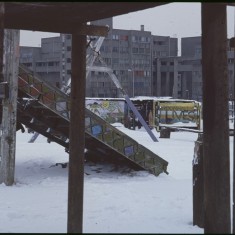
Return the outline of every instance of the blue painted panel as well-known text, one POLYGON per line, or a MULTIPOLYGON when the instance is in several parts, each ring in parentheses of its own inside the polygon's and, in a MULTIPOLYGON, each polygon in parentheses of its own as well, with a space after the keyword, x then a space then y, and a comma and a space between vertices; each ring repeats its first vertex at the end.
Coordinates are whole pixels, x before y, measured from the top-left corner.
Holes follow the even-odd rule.
POLYGON ((96 125, 92 127, 92 134, 96 136, 97 135, 101 133, 102 133, 102 127, 100 125, 96 125))
POLYGON ((124 151, 125 155, 129 156, 133 154, 134 154, 134 147, 132 146, 128 146, 124 148, 124 151))

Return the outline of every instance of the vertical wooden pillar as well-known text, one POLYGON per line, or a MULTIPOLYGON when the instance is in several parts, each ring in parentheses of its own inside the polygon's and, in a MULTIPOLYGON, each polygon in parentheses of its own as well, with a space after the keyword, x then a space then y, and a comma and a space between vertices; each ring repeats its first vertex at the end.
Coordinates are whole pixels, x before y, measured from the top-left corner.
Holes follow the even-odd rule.
POLYGON ((85 99, 86 77, 86 36, 73 33, 72 36, 72 64, 71 89, 70 100, 71 100, 70 123, 70 133, 69 156, 69 171, 68 194, 68 214, 67 233, 82 233, 83 223, 83 199, 84 177, 84 160, 85 138, 85 99))
POLYGON ((229 148, 228 101, 227 46, 226 4, 218 3, 202 3, 202 64, 203 86, 203 126, 204 134, 203 138, 204 174, 205 224, 204 223, 205 233, 231 233, 230 206, 230 173, 229 148))
POLYGON ((194 152, 193 165, 193 225, 196 225, 200 227, 200 228, 204 228, 204 183, 203 162, 203 135, 199 133, 198 138, 195 142, 194 152))
POLYGON ((4 35, 3 40, 3 55, 2 59, 3 63, 0 67, 3 65, 2 69, 3 81, 7 83, 8 89, 2 89, 6 92, 2 102, 2 111, 1 130, 0 153, 1 158, 0 167, 0 183, 4 183, 9 186, 14 183, 15 163, 16 134, 16 124, 17 106, 18 84, 19 53, 19 30, 5 30, 1 33, 4 35))
POLYGON ((3 61, 4 45, 4 17, 5 7, 4 2, 0 2, 0 82, 3 82, 4 81, 3 72, 3 61))

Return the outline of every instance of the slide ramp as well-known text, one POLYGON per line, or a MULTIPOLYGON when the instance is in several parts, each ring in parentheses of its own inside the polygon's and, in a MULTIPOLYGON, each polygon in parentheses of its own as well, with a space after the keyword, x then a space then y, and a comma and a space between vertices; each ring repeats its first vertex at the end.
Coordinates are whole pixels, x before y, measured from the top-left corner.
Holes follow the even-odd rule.
MULTIPOLYGON (((70 100, 68 95, 67 95, 57 88, 45 81, 22 65, 19 68, 18 102, 17 107, 17 121, 23 124, 29 128, 43 135, 48 138, 48 141, 53 141, 65 147, 66 151, 69 151, 69 116, 70 100)), ((163 159, 116 128, 86 108, 85 113, 85 145, 86 149, 97 153, 97 152, 109 158, 118 158, 140 168, 148 171, 156 176, 163 172, 167 173, 167 168, 168 162, 163 159)))

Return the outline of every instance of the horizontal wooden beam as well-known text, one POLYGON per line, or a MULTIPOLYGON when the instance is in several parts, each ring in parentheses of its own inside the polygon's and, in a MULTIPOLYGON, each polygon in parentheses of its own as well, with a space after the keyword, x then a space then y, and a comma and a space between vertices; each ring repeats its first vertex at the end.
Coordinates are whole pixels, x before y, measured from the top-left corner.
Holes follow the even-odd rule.
POLYGON ((5 26, 5 28, 10 29, 18 29, 22 30, 39 31, 46 32, 61 33, 70 34, 75 33, 79 33, 80 35, 101 36, 107 36, 109 30, 108 26, 87 25, 76 24, 78 25, 68 25, 52 22, 44 23, 42 20, 41 22, 23 21, 11 20, 13 21, 6 21, 5 26))
POLYGON ((109 27, 110 26, 105 26, 89 25, 82 25, 76 30, 73 31, 76 32, 81 35, 100 36, 106 36, 108 35, 109 27))
MULTIPOLYGON (((14 29, 38 31, 60 33, 69 33, 67 34, 77 33, 77 29, 78 25, 93 21, 107 18, 136 11, 167 4, 163 2, 136 2, 132 3, 124 2, 92 3, 87 2, 78 3, 74 2, 66 3, 54 3, 44 2, 46 3, 35 2, 31 3, 25 2, 15 3, 11 2, 9 3, 5 3, 6 7, 4 20, 5 24, 5 28, 14 29)), ((93 29, 82 30, 83 34, 105 36, 107 30, 99 29, 101 30, 93 29)))

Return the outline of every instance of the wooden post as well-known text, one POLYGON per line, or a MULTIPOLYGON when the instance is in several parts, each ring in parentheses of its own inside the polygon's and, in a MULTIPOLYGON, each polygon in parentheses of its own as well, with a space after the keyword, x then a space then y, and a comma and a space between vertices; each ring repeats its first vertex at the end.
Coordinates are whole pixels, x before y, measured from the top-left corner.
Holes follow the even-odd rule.
POLYGON ((68 214, 67 233, 82 233, 83 223, 83 198, 84 176, 84 161, 85 139, 85 98, 86 76, 86 36, 73 33, 72 36, 72 61, 71 92, 70 97, 71 101, 70 122, 70 133, 69 156, 69 172, 68 195, 68 214))
POLYGON ((2 68, 3 81, 7 83, 3 85, 5 89, 5 96, 2 101, 2 111, 1 130, 0 153, 1 158, 0 167, 0 183, 5 183, 8 187, 14 183, 15 163, 16 132, 16 122, 17 106, 18 84, 18 78, 19 56, 19 30, 4 30, 3 33, 3 62, 1 66, 2 68))
MULTIPOLYGON (((233 121, 234 128, 233 137, 233 210, 232 227, 232 233, 235 234, 235 118, 233 121)), ((234 37, 230 39, 230 47, 233 48, 234 57, 234 61, 233 74, 234 75, 233 80, 233 119, 235 114, 234 112, 235 110, 235 37, 234 37)), ((235 28, 235 25, 234 26, 235 28)))
POLYGON ((226 11, 226 4, 220 3, 202 3, 202 64, 203 86, 203 128, 204 132, 203 139, 204 186, 205 219, 204 230, 205 233, 231 233, 230 206, 230 171, 229 148, 229 127, 228 122, 229 118, 228 111, 228 82, 227 47, 227 34, 226 11))
POLYGON ((204 228, 204 184, 203 163, 203 135, 199 133, 197 141, 195 141, 194 153, 193 164, 193 225, 196 225, 200 227, 200 228, 204 228))
POLYGON ((0 82, 3 82, 4 81, 3 70, 3 62, 4 46, 4 17, 5 7, 4 2, 0 2, 0 82))

